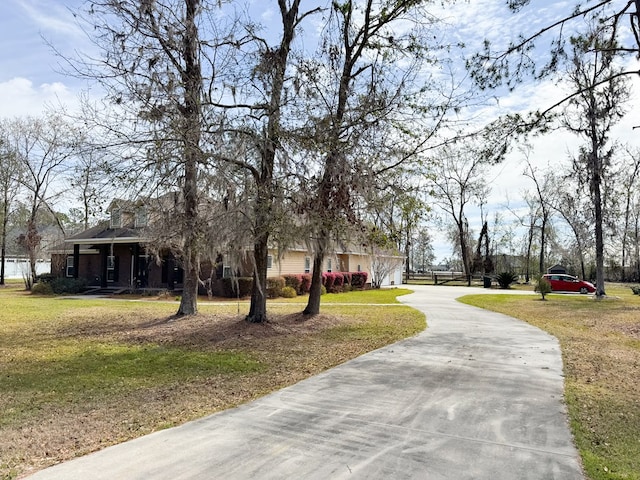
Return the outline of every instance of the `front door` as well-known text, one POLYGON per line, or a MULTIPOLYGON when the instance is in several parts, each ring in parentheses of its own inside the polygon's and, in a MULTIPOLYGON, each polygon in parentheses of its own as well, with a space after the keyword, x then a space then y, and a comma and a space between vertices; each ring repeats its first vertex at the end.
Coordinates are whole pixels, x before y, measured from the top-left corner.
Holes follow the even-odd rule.
POLYGON ((148 285, 148 274, 149 260, 147 255, 138 255, 136 258, 135 254, 132 258, 131 284, 136 288, 146 288, 148 285))

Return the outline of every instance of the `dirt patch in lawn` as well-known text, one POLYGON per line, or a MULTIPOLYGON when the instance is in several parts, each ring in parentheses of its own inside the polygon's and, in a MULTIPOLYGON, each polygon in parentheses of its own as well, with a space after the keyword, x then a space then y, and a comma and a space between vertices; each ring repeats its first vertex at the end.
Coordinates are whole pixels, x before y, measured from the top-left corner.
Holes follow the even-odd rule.
POLYGON ((613 325, 612 328, 614 331, 618 331, 623 334, 630 337, 635 339, 640 340, 640 323, 636 323, 634 324, 625 324, 613 325))
POLYGON ((184 318, 159 317, 157 312, 140 309, 133 312, 98 307, 71 312, 53 325, 47 324, 46 346, 39 347, 40 337, 34 339, 33 348, 29 347, 29 339, 20 339, 21 353, 14 359, 19 362, 36 348, 42 348, 42 355, 50 355, 51 349, 78 348, 109 348, 113 345, 126 353, 157 349, 201 355, 224 354, 239 355, 258 367, 233 372, 193 374, 186 378, 133 379, 139 383, 128 385, 129 377, 107 387, 64 393, 37 388, 17 389, 0 400, 0 407, 10 414, 0 421, 0 480, 18 478, 50 465, 155 431, 235 406, 318 373, 361 354, 389 343, 406 335, 407 328, 414 328, 414 333, 424 328, 424 323, 407 313, 397 314, 399 307, 394 307, 381 335, 371 335, 371 325, 361 337, 350 335, 345 338, 330 333, 335 328, 366 326, 370 318, 363 307, 358 315, 339 315, 325 314, 309 317, 296 313, 271 313, 269 323, 254 324, 244 321, 242 315, 204 313, 184 318))

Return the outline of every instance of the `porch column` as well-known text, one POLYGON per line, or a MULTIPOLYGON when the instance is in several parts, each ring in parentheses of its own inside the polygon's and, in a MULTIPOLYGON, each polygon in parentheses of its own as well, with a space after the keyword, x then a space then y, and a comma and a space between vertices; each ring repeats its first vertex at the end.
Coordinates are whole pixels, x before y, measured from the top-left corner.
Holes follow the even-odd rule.
POLYGON ((140 256, 140 245, 136 242, 133 247, 133 262, 132 271, 133 269, 132 288, 137 289, 139 285, 138 282, 140 275, 139 254, 140 256))
POLYGON ((169 254, 165 260, 166 264, 167 272, 167 287, 170 292, 174 289, 175 282, 174 275, 175 265, 175 261, 173 255, 169 254))
POLYGON ((100 285, 103 289, 107 287, 107 265, 109 250, 109 245, 100 245, 100 257, 101 261, 100 268, 100 285))
POLYGON ((73 247, 73 278, 77 279, 78 277, 79 279, 79 273, 80 245, 78 244, 74 244, 73 247))

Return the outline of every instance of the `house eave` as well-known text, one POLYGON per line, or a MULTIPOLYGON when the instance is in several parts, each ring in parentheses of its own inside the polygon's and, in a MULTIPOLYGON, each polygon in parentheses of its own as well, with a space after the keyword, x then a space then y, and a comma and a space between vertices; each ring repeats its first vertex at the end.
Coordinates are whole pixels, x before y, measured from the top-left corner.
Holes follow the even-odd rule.
POLYGON ((95 238, 75 239, 71 239, 65 240, 65 243, 71 244, 86 245, 111 244, 117 244, 140 243, 146 243, 147 239, 139 237, 113 237, 109 238, 95 238))

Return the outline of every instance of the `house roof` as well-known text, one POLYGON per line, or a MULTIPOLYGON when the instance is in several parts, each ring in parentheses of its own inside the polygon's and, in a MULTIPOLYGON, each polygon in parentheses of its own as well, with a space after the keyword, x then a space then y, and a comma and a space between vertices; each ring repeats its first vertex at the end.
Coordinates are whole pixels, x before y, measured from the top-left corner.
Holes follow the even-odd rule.
POLYGON ((71 244, 101 244, 124 243, 133 243, 142 242, 146 240, 141 234, 140 229, 128 228, 110 228, 110 224, 107 220, 91 228, 66 239, 64 243, 71 244))
POLYGON ((555 264, 547 269, 547 273, 567 273, 567 271, 565 267, 559 264, 555 264))

